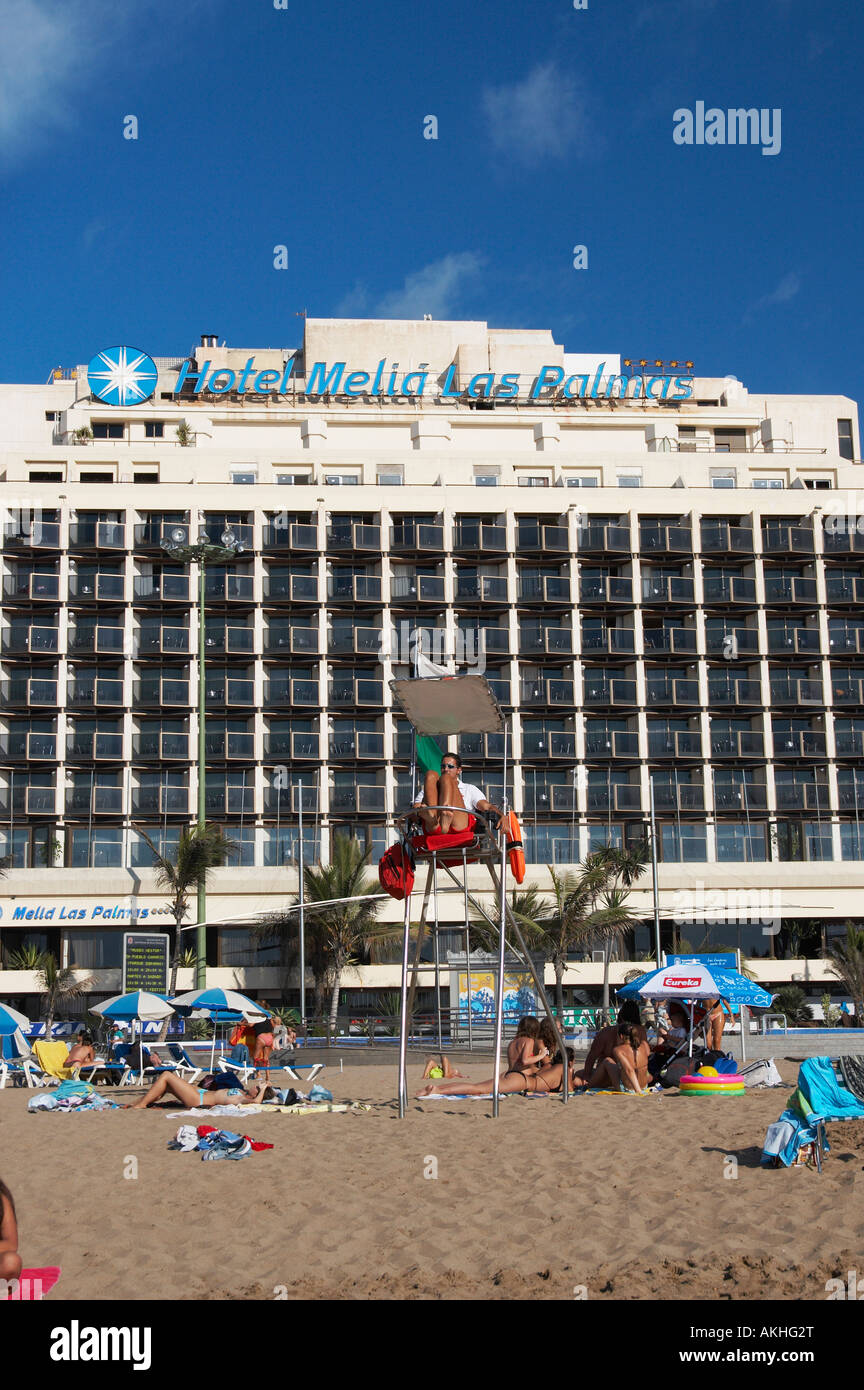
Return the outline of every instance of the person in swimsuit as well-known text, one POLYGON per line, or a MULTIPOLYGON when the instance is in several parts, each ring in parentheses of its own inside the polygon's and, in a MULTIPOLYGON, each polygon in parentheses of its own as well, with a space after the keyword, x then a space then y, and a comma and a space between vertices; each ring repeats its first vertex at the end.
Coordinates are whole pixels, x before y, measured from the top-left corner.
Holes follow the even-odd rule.
POLYGON ((21 1277, 22 1261, 18 1251, 18 1234, 15 1207, 11 1193, 6 1185, 0 1180, 0 1279, 12 1280, 21 1277))
POLYGON ((633 1091, 640 1095, 651 1083, 648 1070, 650 1048, 639 1025, 624 1021, 617 1025, 617 1043, 610 1056, 604 1058, 591 1074, 580 1074, 583 1089, 614 1089, 622 1091, 633 1091))
POLYGON ((448 1058, 443 1054, 427 1058, 423 1075, 423 1079, 437 1080, 442 1079, 447 1080, 464 1076, 463 1074, 453 1067, 448 1058))
POLYGON ((71 1047, 64 1064, 67 1067, 92 1065, 95 1059, 92 1034, 82 1029, 77 1035, 76 1043, 71 1047))
POLYGON ((550 1049, 547 1043, 540 1041, 539 1037, 541 1026, 540 1021, 534 1016, 524 1016, 519 1023, 516 1034, 508 1046, 508 1070, 504 1076, 519 1075, 534 1075, 540 1064, 550 1057, 550 1049))
MULTIPOLYGON (((559 1058, 530 1076, 520 1073, 507 1073, 499 1079, 498 1089, 500 1094, 548 1094, 560 1091, 563 1080, 563 1066, 559 1058)), ((476 1084, 460 1081, 432 1083, 418 1092, 416 1098, 423 1098, 432 1094, 485 1095, 491 1093, 494 1083, 494 1076, 476 1084)), ((568 1047, 568 1065, 571 1086, 575 1073, 575 1053, 568 1047)))
POLYGON ((147 1108, 163 1098, 168 1093, 189 1108, 209 1107, 226 1104, 241 1105, 257 1103, 274 1095, 273 1088, 263 1083, 251 1083, 245 1087, 233 1086, 220 1090, 210 1090, 192 1085, 170 1072, 163 1072, 156 1080, 144 1096, 128 1108, 147 1108))

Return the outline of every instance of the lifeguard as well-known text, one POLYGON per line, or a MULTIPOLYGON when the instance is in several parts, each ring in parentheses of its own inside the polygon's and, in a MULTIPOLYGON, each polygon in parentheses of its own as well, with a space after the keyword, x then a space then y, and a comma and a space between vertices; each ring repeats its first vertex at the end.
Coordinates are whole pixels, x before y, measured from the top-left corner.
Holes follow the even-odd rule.
POLYGON ((490 813, 498 817, 498 829, 504 825, 505 817, 501 810, 485 799, 482 791, 479 787, 461 780, 462 762, 458 754, 448 753, 443 756, 440 776, 433 770, 427 771, 424 782, 424 792, 414 803, 427 834, 444 834, 473 829, 475 822, 474 812, 490 813))

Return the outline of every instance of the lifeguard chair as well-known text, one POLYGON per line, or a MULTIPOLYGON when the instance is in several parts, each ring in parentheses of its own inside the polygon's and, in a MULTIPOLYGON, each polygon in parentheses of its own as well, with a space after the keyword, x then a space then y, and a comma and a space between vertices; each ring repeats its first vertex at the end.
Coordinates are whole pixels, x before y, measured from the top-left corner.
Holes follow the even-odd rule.
MULTIPOLYGON (((433 904, 436 983, 439 979, 437 883, 439 870, 463 893, 466 930, 466 960, 469 989, 468 1027, 471 1031, 469 905, 497 932, 498 942, 495 1017, 493 1115, 500 1113, 498 1088, 503 1032, 503 1002, 505 955, 507 944, 531 974, 541 1004, 552 1023, 564 1063, 561 1100, 568 1101, 568 1071, 563 1033, 552 1012, 544 987, 506 896, 508 862, 517 868, 522 847, 515 817, 507 809, 508 724, 485 676, 473 674, 430 678, 399 679, 389 682, 395 699, 413 728, 412 786, 417 793, 417 738, 451 737, 472 733, 503 733, 503 811, 508 820, 508 834, 500 832, 475 813, 475 828, 442 834, 426 832, 414 804, 395 816, 401 837, 401 854, 412 869, 405 882, 399 1048, 399 1115, 404 1118, 407 1111, 407 1044, 415 981, 430 900, 433 904), (409 991, 410 917, 414 864, 428 866, 412 978, 409 991), (468 889, 468 866, 485 865, 497 900, 497 915, 488 912, 468 889)), ((437 811, 463 809, 438 805, 437 811)))

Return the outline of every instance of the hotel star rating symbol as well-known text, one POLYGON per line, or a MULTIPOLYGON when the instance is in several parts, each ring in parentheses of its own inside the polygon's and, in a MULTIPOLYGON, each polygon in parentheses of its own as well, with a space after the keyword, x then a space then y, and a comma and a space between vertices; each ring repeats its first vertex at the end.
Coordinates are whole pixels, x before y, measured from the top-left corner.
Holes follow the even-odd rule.
POLYGON ((93 393, 98 399, 109 405, 130 406, 142 403, 152 395, 157 383, 157 370, 154 362, 148 355, 136 349, 123 346, 118 346, 104 350, 92 358, 87 369, 88 382, 93 393))

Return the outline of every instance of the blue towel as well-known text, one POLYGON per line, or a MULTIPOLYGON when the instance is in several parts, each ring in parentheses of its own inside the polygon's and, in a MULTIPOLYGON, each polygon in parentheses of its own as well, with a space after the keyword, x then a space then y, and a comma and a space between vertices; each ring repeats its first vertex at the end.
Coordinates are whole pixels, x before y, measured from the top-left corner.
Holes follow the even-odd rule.
MULTIPOLYGON (((816 1142, 817 1136, 815 1125, 806 1124, 798 1113, 788 1109, 783 1112, 778 1121, 768 1127, 761 1160, 762 1166, 770 1166, 776 1157, 787 1167, 793 1164, 801 1146, 816 1142)), ((823 1151, 828 1152, 830 1147, 824 1139, 823 1151)))
POLYGON ((799 1071, 798 1086, 803 1096, 811 1106, 814 1113, 826 1120, 864 1117, 864 1106, 838 1079, 830 1058, 824 1057, 810 1057, 803 1062, 799 1071))

